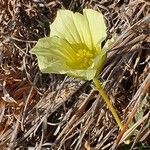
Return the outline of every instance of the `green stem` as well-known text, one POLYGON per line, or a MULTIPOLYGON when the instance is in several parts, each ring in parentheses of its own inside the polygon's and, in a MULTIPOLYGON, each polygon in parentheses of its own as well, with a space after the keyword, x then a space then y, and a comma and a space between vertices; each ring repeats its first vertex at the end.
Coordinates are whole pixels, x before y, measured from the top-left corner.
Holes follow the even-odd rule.
POLYGON ((121 130, 122 130, 123 126, 123 123, 122 125, 121 121, 118 116, 115 110, 115 109, 111 103, 106 93, 102 87, 101 83, 100 82, 97 78, 94 78, 93 81, 96 87, 103 99, 106 103, 113 116, 121 130))

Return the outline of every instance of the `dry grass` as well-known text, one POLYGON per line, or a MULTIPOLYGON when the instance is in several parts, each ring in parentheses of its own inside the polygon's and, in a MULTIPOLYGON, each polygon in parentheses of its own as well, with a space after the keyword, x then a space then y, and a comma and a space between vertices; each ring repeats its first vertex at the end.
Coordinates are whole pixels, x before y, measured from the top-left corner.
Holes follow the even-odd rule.
POLYGON ((150 4, 149 0, 126 0, 122 1, 108 0, 71 0, 49 0, 45 1, 39 0, 1 0, 0 5, 0 91, 0 149, 23 149, 34 148, 38 150, 67 150, 71 149, 76 150, 94 150, 123 149, 127 150, 138 149, 150 149, 150 93, 150 4), (104 81, 106 90, 119 115, 125 124, 124 129, 121 134, 110 112, 106 107, 99 95, 94 89, 92 82, 81 81, 65 77, 61 75, 42 74, 38 68, 36 58, 28 53, 39 38, 50 34, 49 25, 53 20, 58 9, 63 8, 81 12, 84 7, 92 8, 102 12, 107 22, 109 38, 116 33, 117 37, 115 42, 109 50, 108 59, 103 71, 100 76, 100 80, 104 81), (130 144, 126 145, 124 142, 125 139, 130 139, 130 144))

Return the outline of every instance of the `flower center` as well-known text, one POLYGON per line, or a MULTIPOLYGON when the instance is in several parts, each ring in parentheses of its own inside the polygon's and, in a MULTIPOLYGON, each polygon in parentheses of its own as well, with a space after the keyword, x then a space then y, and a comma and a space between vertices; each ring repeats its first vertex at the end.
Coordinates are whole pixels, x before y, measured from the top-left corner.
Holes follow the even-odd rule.
POLYGON ((95 54, 94 54, 90 51, 86 49, 79 49, 76 54, 75 57, 74 61, 68 63, 68 67, 69 66, 73 69, 86 69, 93 63, 93 59, 95 56, 95 54))
POLYGON ((93 56, 94 58, 93 54, 88 51, 84 49, 80 49, 76 55, 77 57, 77 63, 78 63, 80 68, 86 68, 88 67, 92 64, 93 56))

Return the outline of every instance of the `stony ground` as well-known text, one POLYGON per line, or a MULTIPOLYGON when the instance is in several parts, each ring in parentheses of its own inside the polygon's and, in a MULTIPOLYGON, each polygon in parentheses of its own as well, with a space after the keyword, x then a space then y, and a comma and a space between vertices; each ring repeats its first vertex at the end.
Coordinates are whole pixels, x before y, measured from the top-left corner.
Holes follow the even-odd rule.
POLYGON ((59 0, 0 0, 0 94, 0 149, 17 149, 19 150, 31 148, 38 150, 107 150, 111 149, 132 150, 150 150, 150 55, 150 4, 149 0, 59 0), (38 69, 36 57, 29 54, 29 50, 33 47, 39 38, 50 35, 49 24, 54 20, 57 10, 66 8, 75 11, 82 12, 83 8, 91 8, 102 12, 107 23, 108 31, 108 39, 116 34, 116 40, 110 49, 108 54, 108 58, 105 66, 99 78, 105 84, 105 88, 122 121, 125 124, 122 132, 120 132, 110 112, 103 101, 94 88, 92 82, 81 81, 59 75, 43 74, 38 69), (130 143, 126 144, 128 138, 130 143))

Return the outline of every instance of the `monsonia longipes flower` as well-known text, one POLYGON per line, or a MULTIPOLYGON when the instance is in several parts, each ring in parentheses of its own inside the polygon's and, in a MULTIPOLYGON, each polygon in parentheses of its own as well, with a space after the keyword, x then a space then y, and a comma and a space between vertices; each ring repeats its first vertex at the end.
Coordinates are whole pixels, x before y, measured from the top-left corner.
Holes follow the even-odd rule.
POLYGON ((94 10, 90 9, 84 9, 83 14, 77 13, 79 12, 74 13, 68 10, 59 10, 56 17, 54 21, 50 26, 51 31, 49 37, 45 37, 39 40, 36 45, 31 51, 31 53, 36 55, 38 60, 38 64, 41 71, 44 73, 67 74, 69 76, 75 77, 87 80, 91 80, 98 74, 99 74, 104 64, 106 57, 106 50, 102 49, 101 44, 105 39, 107 35, 106 32, 106 27, 103 16, 102 14, 94 10))

